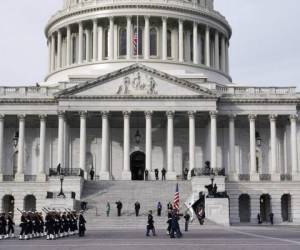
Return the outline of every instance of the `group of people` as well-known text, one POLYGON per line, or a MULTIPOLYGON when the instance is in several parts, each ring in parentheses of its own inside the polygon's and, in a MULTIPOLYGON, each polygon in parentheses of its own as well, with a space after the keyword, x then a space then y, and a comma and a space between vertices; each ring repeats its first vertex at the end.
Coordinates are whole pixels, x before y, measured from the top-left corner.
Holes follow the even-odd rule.
MULTIPOLYGON (((54 210, 44 210, 45 214, 45 218, 42 212, 30 212, 21 211, 20 228, 19 240, 27 240, 31 239, 36 238, 46 237, 47 240, 53 240, 74 235, 78 233, 80 237, 84 236, 86 229, 85 225, 86 221, 83 215, 83 211, 81 211, 79 217, 75 211, 67 211, 63 212, 54 210)), ((15 224, 13 219, 13 215, 10 211, 7 216, 3 212, 0 217, 0 239, 15 238, 15 224)))

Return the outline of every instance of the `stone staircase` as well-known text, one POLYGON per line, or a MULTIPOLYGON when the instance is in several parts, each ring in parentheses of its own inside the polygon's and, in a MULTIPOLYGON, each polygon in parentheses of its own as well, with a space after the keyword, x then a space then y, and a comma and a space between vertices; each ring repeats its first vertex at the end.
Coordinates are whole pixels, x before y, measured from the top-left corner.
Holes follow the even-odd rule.
MULTIPOLYGON (((192 191, 190 182, 186 181, 164 181, 166 182, 158 181, 95 181, 97 182, 85 181, 83 189, 82 201, 86 201, 88 203, 85 215, 88 222, 87 227, 89 229, 118 229, 122 228, 131 229, 145 229, 147 218, 147 214, 149 210, 153 210, 154 217, 156 228, 166 229, 167 214, 166 209, 168 202, 172 202, 177 182, 179 184, 180 200, 180 212, 183 213, 187 210, 184 203, 190 195, 192 191), (117 218, 117 211, 115 202, 119 200, 123 203, 122 216, 117 218), (139 201, 141 205, 140 216, 136 218, 134 210, 134 202, 139 201), (162 204, 163 208, 161 217, 156 216, 156 205, 159 200, 162 204), (111 207, 110 217, 106 217, 106 205, 109 200, 111 207)), ((194 225, 199 227, 199 223, 196 221, 194 225)), ((182 218, 181 223, 184 223, 182 218)))

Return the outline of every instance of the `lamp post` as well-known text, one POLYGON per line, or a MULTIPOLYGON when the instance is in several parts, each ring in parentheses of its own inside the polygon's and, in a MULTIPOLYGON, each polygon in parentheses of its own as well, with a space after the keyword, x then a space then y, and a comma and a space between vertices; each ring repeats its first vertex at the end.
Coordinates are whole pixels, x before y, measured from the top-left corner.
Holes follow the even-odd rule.
POLYGON ((60 185, 61 183, 60 194, 59 192, 58 197, 59 197, 63 196, 61 197, 65 198, 65 195, 63 191, 63 186, 64 176, 62 173, 60 176, 60 185))

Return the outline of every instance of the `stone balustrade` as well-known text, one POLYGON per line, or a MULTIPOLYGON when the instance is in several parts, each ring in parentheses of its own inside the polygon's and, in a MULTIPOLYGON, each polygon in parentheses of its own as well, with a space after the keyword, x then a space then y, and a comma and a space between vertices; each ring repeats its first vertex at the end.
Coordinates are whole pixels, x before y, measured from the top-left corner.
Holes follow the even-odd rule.
POLYGON ((1 86, 0 89, 0 96, 3 97, 13 97, 17 96, 24 97, 29 96, 27 97, 32 97, 37 96, 35 97, 42 96, 53 96, 51 95, 59 90, 55 88, 45 87, 33 87, 35 86, 29 87, 9 87, 1 86))

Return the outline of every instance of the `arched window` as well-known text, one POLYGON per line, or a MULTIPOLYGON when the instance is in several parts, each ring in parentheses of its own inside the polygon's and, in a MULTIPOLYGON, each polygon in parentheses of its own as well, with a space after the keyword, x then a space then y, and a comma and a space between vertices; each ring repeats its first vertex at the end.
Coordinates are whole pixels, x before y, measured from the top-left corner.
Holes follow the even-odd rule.
POLYGON ((137 32, 137 27, 134 28, 133 41, 133 53, 136 57, 137 53, 139 56, 143 54, 143 33, 141 28, 139 27, 137 32), (137 52, 138 50, 138 54, 137 52))
POLYGON ((108 35, 109 37, 108 29, 105 29, 104 32, 104 58, 107 58, 108 56, 108 35))
POLYGON ((36 210, 36 197, 33 195, 27 195, 24 199, 24 210, 26 211, 30 211, 35 212, 36 210))
POLYGON ((157 56, 158 52, 157 54, 157 40, 158 42, 157 35, 157 30, 155 28, 151 28, 150 33, 150 56, 157 56))
POLYGON ((77 55, 76 56, 77 47, 77 43, 76 36, 73 36, 72 39, 72 63, 76 63, 76 59, 77 55))
POLYGON ((167 33, 167 56, 168 58, 172 57, 172 34, 171 30, 168 30, 167 33))
POLYGON ((126 55, 127 53, 127 33, 126 28, 120 28, 119 31, 119 56, 121 57, 126 55))

